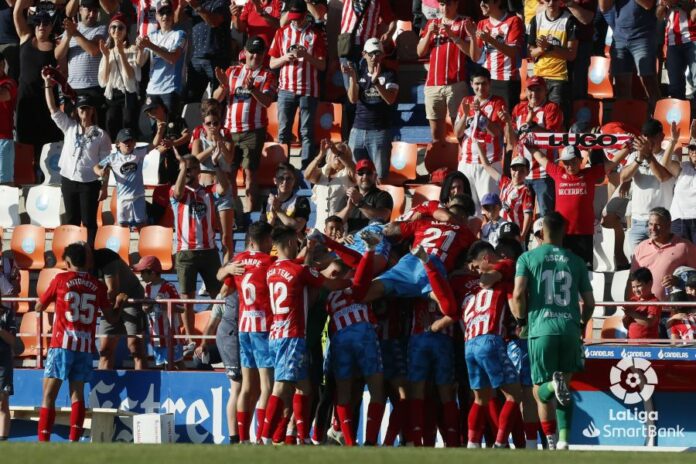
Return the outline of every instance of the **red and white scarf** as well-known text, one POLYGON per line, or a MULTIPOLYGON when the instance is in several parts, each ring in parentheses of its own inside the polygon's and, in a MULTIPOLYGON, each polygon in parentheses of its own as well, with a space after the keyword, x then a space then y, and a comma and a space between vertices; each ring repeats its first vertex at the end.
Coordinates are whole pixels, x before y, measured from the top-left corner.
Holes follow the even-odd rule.
POLYGON ((535 147, 541 149, 556 149, 568 146, 577 146, 581 149, 589 150, 594 149, 619 150, 630 146, 633 142, 634 137, 631 133, 621 134, 616 134, 588 133, 584 134, 568 133, 559 133, 529 132, 521 136, 519 142, 528 147, 535 147))

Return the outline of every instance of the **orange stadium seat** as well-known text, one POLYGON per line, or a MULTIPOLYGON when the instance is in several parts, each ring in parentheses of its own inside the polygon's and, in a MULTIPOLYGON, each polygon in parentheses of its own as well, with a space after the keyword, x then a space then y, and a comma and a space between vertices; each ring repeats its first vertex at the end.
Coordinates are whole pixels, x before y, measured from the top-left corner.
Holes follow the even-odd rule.
POLYGON ((87 228, 70 225, 61 225, 54 230, 52 244, 52 250, 56 260, 55 267, 65 269, 66 267, 64 260, 62 258, 65 247, 74 242, 87 240, 87 228))
POLYGON ((438 145, 429 144, 426 149, 425 154, 424 163, 426 170, 430 173, 440 168, 446 168, 450 171, 456 171, 457 169, 459 152, 459 147, 458 143, 452 142, 445 142, 438 145))
POLYGON ((141 229, 138 244, 138 252, 141 258, 150 255, 155 256, 160 260, 163 271, 169 271, 173 268, 172 252, 173 232, 172 228, 154 225, 152 226, 147 226, 141 229))
MULTIPOLYGON (((621 122, 635 128, 640 129, 645 121, 648 114, 648 104, 646 100, 630 99, 626 99, 624 100, 617 100, 612 103, 611 117, 605 122, 621 122)), ((600 114, 604 114, 604 102, 603 100, 600 114)), ((605 124, 604 120, 601 124, 605 124)))
POLYGON ((379 188, 389 193, 392 197, 393 201, 393 205, 392 214, 390 220, 393 221, 399 216, 404 213, 405 207, 405 192, 403 187, 390 185, 386 184, 381 184, 379 188))
POLYGON ((387 184, 399 186, 403 185, 406 181, 416 179, 417 145, 404 142, 392 142, 392 149, 388 176, 383 182, 387 184))
POLYGON ((623 324, 623 316, 612 316, 605 319, 602 326, 601 333, 601 339, 621 339, 626 338, 626 330, 623 324))
POLYGON ((258 186, 262 188, 270 188, 274 187, 274 180, 276 168, 279 164, 288 160, 288 157, 285 146, 271 142, 267 142, 264 146, 258 170, 256 173, 258 186))
POLYGON ((587 323, 585 328, 584 339, 586 340, 590 340, 594 338, 593 332, 594 330, 594 323, 592 317, 587 323))
POLYGON ((654 118, 662 123, 665 135, 669 136, 671 130, 670 126, 672 122, 676 122, 680 132, 679 143, 683 144, 688 142, 690 137, 690 114, 691 110, 689 101, 676 99, 666 98, 657 101, 654 112, 654 118))
MULTIPOLYGON (((206 327, 210 319, 211 314, 211 310, 206 310, 199 312, 195 313, 194 320, 194 325, 193 329, 194 335, 203 335, 206 327)), ((194 341, 198 345, 200 345, 202 340, 198 339, 194 341)))
POLYGON ((44 253, 45 249, 45 228, 34 225, 24 224, 16 227, 13 232, 11 240, 11 247, 17 266, 21 269, 30 269, 34 270, 43 268, 45 265, 44 253))
POLYGON ((522 59, 519 71, 520 71, 521 88, 520 95, 520 101, 526 101, 527 96, 526 95, 526 82, 528 78, 528 73, 529 59, 522 59))
MULTIPOLYGON (((40 271, 37 282, 36 287, 36 292, 37 296, 42 295, 46 291, 54 277, 59 274, 67 271, 59 268, 45 268, 40 271)), ((54 304, 52 303, 43 310, 49 312, 53 312, 54 308, 54 304)))
POLYGON ((278 107, 276 102, 272 102, 267 109, 268 124, 267 131, 267 138, 271 141, 277 141, 278 139, 279 128, 278 117, 278 107))
POLYGON ((592 97, 598 99, 610 99, 614 97, 614 93, 610 71, 610 59, 608 58, 597 56, 593 56, 591 59, 591 63, 588 72, 588 94, 592 97))
POLYGON ((411 189, 412 197, 411 206, 412 208, 430 200, 439 200, 441 188, 440 186, 431 184, 426 184, 424 185, 417 186, 411 189))
MULTIPOLYGON (((30 272, 27 270, 20 270, 20 291, 17 296, 20 298, 29 298, 30 276, 30 272)), ((28 302, 19 302, 16 306, 16 313, 25 313, 29 311, 32 305, 28 302)))
POLYGON ((14 183, 19 186, 24 185, 30 185, 35 184, 34 148, 32 145, 17 143, 15 143, 15 154, 14 177, 14 183))
MULTIPOLYGON (((24 346, 24 352, 16 354, 17 357, 24 358, 36 357, 39 352, 39 339, 36 334, 38 327, 38 318, 42 316, 42 334, 49 334, 51 328, 50 319, 50 315, 46 312, 38 313, 34 312, 30 312, 23 315, 19 327, 19 336, 24 346)), ((42 337, 42 355, 45 356, 47 354, 50 335, 46 335, 42 337)))
POLYGON ((600 102, 596 100, 577 100, 573 102, 571 124, 578 122, 589 122, 591 128, 600 126, 600 102))
POLYGON ((109 226, 103 226, 98 229, 95 240, 95 249, 108 248, 119 254, 122 259, 129 264, 130 232, 129 228, 115 225, 111 225, 109 226))

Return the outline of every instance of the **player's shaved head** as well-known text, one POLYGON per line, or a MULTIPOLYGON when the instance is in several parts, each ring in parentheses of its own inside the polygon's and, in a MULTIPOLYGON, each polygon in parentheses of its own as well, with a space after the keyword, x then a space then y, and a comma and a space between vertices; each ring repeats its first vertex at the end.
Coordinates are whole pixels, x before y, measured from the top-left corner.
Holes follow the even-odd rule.
POLYGON ((468 261, 472 262, 480 259, 483 254, 495 254, 495 250, 492 244, 485 240, 478 240, 471 245, 468 251, 468 261))
POLYGON ((259 244, 269 237, 271 237, 273 230, 272 226, 268 222, 258 221, 251 224, 248 229, 247 234, 247 241, 259 244))
POLYGON ((547 214, 543 217, 543 222, 544 238, 548 237, 550 241, 551 240, 557 240, 561 239, 565 233, 566 221, 560 213, 554 211, 547 214))

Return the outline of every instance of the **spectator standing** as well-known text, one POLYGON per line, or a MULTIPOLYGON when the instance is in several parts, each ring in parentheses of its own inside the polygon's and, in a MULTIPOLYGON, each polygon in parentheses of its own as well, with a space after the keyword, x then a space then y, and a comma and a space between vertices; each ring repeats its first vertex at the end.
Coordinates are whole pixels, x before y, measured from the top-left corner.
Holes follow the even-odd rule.
POLYGON ((504 99, 507 107, 512 109, 519 101, 519 96, 521 92, 521 85, 519 68, 524 52, 524 24, 521 18, 515 14, 507 11, 507 0, 487 0, 480 2, 480 8, 486 18, 478 22, 476 36, 477 46, 474 61, 483 62, 483 66, 491 73, 491 93, 504 99))
POLYGON ((17 101, 17 83, 5 71, 7 60, 3 52, 0 52, 0 184, 12 184, 14 179, 14 161, 15 157, 14 142, 14 121, 15 109, 17 101))
POLYGON ((13 309, 9 306, 4 305, 0 301, 0 441, 7 441, 10 431, 10 420, 9 397, 13 395, 13 371, 14 355, 13 351, 15 344, 18 329, 13 309))
POLYGON ((45 72, 43 76, 45 84, 45 97, 52 119, 64 134, 64 140, 59 162, 61 181, 61 192, 65 209, 66 223, 78 226, 83 225, 87 228, 88 242, 93 245, 97 230, 97 211, 99 201, 106 199, 106 191, 102 191, 101 182, 93 168, 111 152, 111 141, 107 133, 98 127, 95 105, 91 96, 83 94, 76 99, 77 116, 75 120, 59 109, 55 102, 54 91, 55 81, 45 72))
POLYGON ((286 16, 290 23, 277 30, 269 51, 271 70, 280 69, 277 104, 278 110, 279 142, 287 145, 289 154, 292 140, 292 129, 297 111, 299 107, 300 125, 301 157, 302 169, 306 168, 309 163, 316 156, 317 144, 314 138, 315 118, 320 94, 319 73, 326 70, 327 49, 326 38, 323 32, 309 20, 307 13, 307 5, 304 0, 295 0, 286 16))
POLYGON ((56 49, 56 56, 59 61, 67 57, 68 83, 78 95, 88 95, 92 97, 96 105, 99 122, 103 124, 104 120, 103 103, 103 91, 99 84, 99 71, 101 56, 99 43, 107 38, 107 30, 106 26, 98 24, 99 14, 99 0, 94 0, 70 0, 66 7, 66 14, 68 18, 63 21, 64 34, 56 49), (79 20, 77 23, 69 18, 73 16, 79 1, 79 20))
POLYGON ((653 279, 650 270, 646 268, 637 268, 631 275, 629 280, 631 285, 632 295, 629 301, 641 301, 646 302, 645 306, 632 307, 623 307, 624 312, 623 324, 627 331, 627 339, 655 339, 659 337, 659 325, 661 310, 659 306, 650 305, 649 302, 654 301, 658 301, 657 297, 652 293, 653 279))
POLYGON ((351 104, 356 104, 356 113, 349 139, 349 144, 355 160, 370 159, 376 167, 379 180, 386 180, 389 170, 393 135, 391 127, 392 116, 399 89, 395 74, 391 71, 382 69, 382 63, 384 52, 381 44, 377 38, 371 38, 365 44, 363 55, 364 59, 359 63, 359 68, 354 68, 352 63, 348 62, 343 65, 343 71, 348 77, 348 98, 351 104))
POLYGON ((19 38, 13 20, 13 10, 16 0, 5 0, 0 3, 0 53, 4 54, 7 65, 7 74, 16 81, 19 77, 19 38))
POLYGON ((368 159, 362 159, 356 163, 356 186, 348 189, 347 193, 348 201, 346 207, 337 214, 347 225, 347 233, 352 234, 374 221, 386 223, 391 216, 393 207, 393 199, 389 193, 378 188, 376 184, 378 178, 374 164, 368 159))
POLYGON ((299 236, 304 236, 305 228, 309 219, 310 211, 310 206, 308 198, 303 196, 298 196, 298 174, 294 167, 288 162, 284 162, 279 164, 276 170, 274 181, 277 191, 269 195, 268 200, 262 208, 262 213, 261 218, 275 227, 284 225, 292 228, 297 231, 299 236))
POLYGON ((671 287, 679 282, 679 278, 673 275, 675 270, 681 266, 696 268, 696 245, 676 235, 671 232, 671 216, 668 210, 663 207, 656 207, 650 211, 648 226, 649 238, 641 242, 635 249, 630 269, 634 271, 640 267, 648 268, 651 272, 653 277, 652 293, 661 301, 669 300, 668 292, 671 287))
MULTIPOLYGON (((692 138, 688 146, 688 160, 681 162, 671 159, 666 166, 676 180, 673 198, 671 203, 670 212, 672 216, 672 232, 677 235, 696 244, 696 140, 692 138)), ((692 128, 695 126, 692 122, 692 128)))
POLYGON ((660 98, 659 83, 656 73, 657 45, 657 31, 656 0, 599 0, 599 9, 603 14, 613 9, 615 13, 615 19, 613 27, 613 41, 611 49, 611 73, 614 79, 614 94, 617 99, 632 99, 632 77, 635 69, 648 98, 650 113, 654 108, 655 102, 660 98))
POLYGON ((345 143, 336 144, 326 139, 321 141, 319 154, 309 165, 304 172, 305 180, 313 184, 312 202, 316 205, 316 216, 315 227, 319 228, 323 226, 328 218, 335 215, 346 206, 348 200, 346 194, 347 190, 354 186, 355 166, 350 149, 345 143))
POLYGON ((470 19, 459 15, 457 11, 459 0, 441 0, 440 5, 441 18, 430 20, 423 29, 417 49, 418 56, 422 58, 429 55, 429 66, 424 90, 426 115, 430 125, 433 144, 445 142, 446 115, 449 114, 451 121, 455 121, 460 104, 467 91, 467 75, 466 56, 475 57, 476 41, 471 39, 476 35, 476 26, 470 19))
POLYGON ((139 110, 138 95, 138 84, 141 78, 141 70, 137 60, 137 48, 129 42, 127 31, 127 22, 125 16, 116 13, 109 22, 109 36, 106 42, 99 42, 102 55, 99 66, 99 85, 103 88, 103 92, 106 102, 105 127, 110 137, 114 138, 122 128, 128 128, 137 132, 139 110))
POLYGON ((696 22, 693 17, 695 5, 692 1, 682 2, 675 0, 663 0, 658 3, 656 14, 659 20, 665 20, 665 42, 667 49, 665 62, 669 79, 668 93, 671 98, 686 99, 686 85, 687 69, 691 87, 695 87, 696 81, 696 22))
POLYGON ((594 19, 598 7, 597 0, 569 0, 565 2, 565 7, 574 18, 576 22, 576 26, 577 52, 574 60, 568 63, 569 67, 571 88, 570 96, 572 101, 587 98, 588 71, 590 66, 595 34, 594 19))
POLYGON ((189 143, 191 136, 184 119, 174 113, 169 112, 163 100, 158 96, 146 97, 145 103, 142 109, 153 122, 156 129, 152 144, 161 153, 158 175, 160 184, 173 184, 178 177, 179 163, 174 153, 174 149, 178 150, 180 154, 187 153, 189 143))
POLYGON ((580 257, 591 270, 593 262, 593 245, 595 214, 594 205, 595 185, 601 181, 605 175, 615 168, 621 160, 619 155, 611 161, 595 164, 590 167, 581 168, 582 154, 576 146, 566 146, 559 157, 560 165, 550 162, 539 151, 535 151, 534 156, 540 164, 545 168, 548 175, 553 179, 555 187, 556 211, 560 213, 567 222, 567 226, 563 246, 580 257))
POLYGON ((29 0, 17 0, 13 15, 15 27, 20 38, 20 73, 16 112, 16 142, 27 144, 34 146, 34 157, 36 166, 44 143, 57 142, 63 138, 60 130, 51 118, 51 112, 46 103, 43 86, 42 69, 46 66, 56 66, 56 53, 54 30, 56 19, 56 12, 54 8, 48 7, 36 11, 25 18, 25 11, 30 5, 29 0))
POLYGON ((505 101, 500 97, 491 95, 491 76, 488 70, 483 67, 471 74, 471 84, 475 95, 464 97, 461 103, 454 126, 455 135, 461 140, 458 169, 466 175, 471 186, 472 194, 478 212, 482 197, 489 193, 498 193, 497 181, 491 176, 480 162, 480 152, 484 152, 488 159, 489 167, 501 173, 504 144, 504 126, 499 116, 506 112, 505 101))
MULTIPOLYGON (((526 101, 521 102, 513 109, 511 123, 506 125, 507 132, 506 136, 509 143, 515 145, 520 135, 530 132, 559 132, 564 130, 562 112, 558 104, 547 99, 547 92, 545 79, 535 76, 527 79, 526 90, 526 101)), ((531 164, 531 170, 527 182, 535 193, 538 209, 538 213, 541 217, 554 210, 554 191, 553 182, 547 175, 545 170, 532 155, 531 150, 522 144, 517 147, 519 154, 524 156, 531 164)), ((546 158, 551 161, 556 157, 555 149, 546 149, 546 158)))
MULTIPOLYGON (((160 0, 130 0, 136 9, 137 32, 135 37, 144 37, 156 31, 160 28, 157 18, 157 14, 156 10, 160 0)), ((174 24, 179 22, 183 2, 177 0, 172 1, 174 24)), ((125 14, 125 9, 122 4, 121 11, 125 14)), ((111 0, 100 0, 101 2, 105 3, 111 0)), ((117 3, 119 0, 115 0, 117 3)))
POLYGON ((215 72, 216 67, 225 67, 230 62, 231 54, 231 43, 229 31, 230 17, 229 0, 186 0, 188 7, 184 9, 190 15, 192 24, 190 58, 188 62, 186 89, 186 101, 200 103, 204 93, 209 85, 211 94, 217 83, 215 72))
POLYGON ((576 35, 576 21, 569 11, 563 8, 560 0, 547 0, 545 10, 540 12, 532 19, 528 38, 529 54, 534 63, 534 74, 545 79, 548 92, 548 99, 560 105, 567 117, 570 111, 570 91, 568 63, 575 60, 577 53, 578 41, 576 35))
POLYGON ((230 67, 224 72, 220 69, 215 70, 219 85, 212 96, 219 101, 226 100, 227 106, 224 127, 230 132, 235 148, 232 178, 236 179, 237 172, 240 167, 244 170, 246 192, 243 205, 245 217, 256 209, 255 199, 257 186, 256 175, 267 133, 268 121, 267 109, 272 102, 276 89, 275 76, 263 65, 266 51, 266 45, 262 37, 250 37, 245 46, 245 63, 230 67))
MULTIPOLYGON (((309 21, 316 25, 323 30, 325 29, 326 16, 328 12, 328 0, 300 0, 304 3, 306 3, 309 21)), ((281 14, 280 25, 282 27, 288 24, 290 20, 288 14, 293 6, 298 1, 284 1, 281 14)))
MULTIPOLYGON (((195 297, 197 275, 201 275, 205 286, 210 295, 217 295, 221 287, 216 277, 216 273, 220 266, 220 257, 215 244, 214 220, 215 216, 215 194, 223 196, 231 186, 225 176, 218 172, 218 184, 203 187, 198 180, 201 168, 198 159, 193 156, 182 157, 177 154, 179 165, 179 173, 175 183, 170 190, 171 203, 174 215, 174 228, 176 243, 176 269, 180 292, 184 298, 191 299, 195 297)), ((190 336, 192 334, 194 315, 192 305, 187 305, 183 323, 186 334, 190 336)), ((187 348, 191 349, 190 342, 187 348)))
MULTIPOLYGON (((264 44, 271 44, 277 30, 280 26, 280 21, 282 2, 281 0, 250 0, 246 1, 232 0, 230 5, 231 19, 232 27, 241 33, 246 33, 249 38, 254 37, 259 37, 263 40, 264 44)), ((244 61, 244 56, 240 53, 240 61, 244 61)))
MULTIPOLYGON (((124 301, 119 317, 114 321, 103 320, 100 326, 100 350, 99 369, 111 370, 115 368, 116 349, 120 338, 125 335, 127 336, 127 346, 134 363, 134 369, 139 370, 147 367, 143 341, 142 337, 145 331, 146 317, 142 309, 141 303, 132 303, 124 301)), ((115 306, 118 294, 126 294, 129 299, 142 300, 145 296, 144 290, 138 278, 119 254, 108 248, 104 248, 93 251, 94 269, 95 274, 103 281, 107 288, 107 297, 115 306)))
POLYGON ((160 0, 157 4, 157 21, 160 29, 138 38, 135 43, 138 49, 138 64, 142 66, 150 59, 150 69, 149 80, 146 92, 148 96, 159 96, 170 113, 178 114, 180 110, 180 99, 183 86, 183 73, 185 58, 186 34, 180 30, 173 30, 174 20, 174 11, 172 3, 168 0, 160 0))
POLYGON ((644 124, 641 130, 641 136, 637 138, 634 144, 635 151, 629 155, 627 163, 620 172, 621 183, 632 181, 629 214, 631 218, 631 226, 627 236, 631 250, 648 237, 648 221, 652 208, 670 206, 673 200, 674 180, 666 166, 678 137, 677 133, 673 135, 671 144, 672 148, 668 151, 662 149, 662 143, 665 138, 662 125, 659 121, 650 118, 644 124))

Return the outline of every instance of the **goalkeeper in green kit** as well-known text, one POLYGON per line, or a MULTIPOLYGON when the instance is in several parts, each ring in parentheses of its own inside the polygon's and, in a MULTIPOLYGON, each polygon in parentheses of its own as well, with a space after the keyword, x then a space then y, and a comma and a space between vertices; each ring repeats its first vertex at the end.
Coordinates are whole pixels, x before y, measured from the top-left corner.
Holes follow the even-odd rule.
POLYGON ((527 320, 529 351, 532 378, 542 429, 547 438, 550 449, 567 449, 572 409, 571 394, 568 386, 573 373, 583 370, 582 334, 585 324, 591 318, 594 308, 594 300, 586 266, 582 259, 561 246, 567 223, 559 213, 553 212, 543 217, 543 243, 538 247, 521 255, 517 262, 515 284, 511 306, 512 314, 523 323, 527 320), (579 297, 583 299, 583 308, 581 313, 579 297), (556 440, 557 418, 558 420, 558 440, 556 440))

